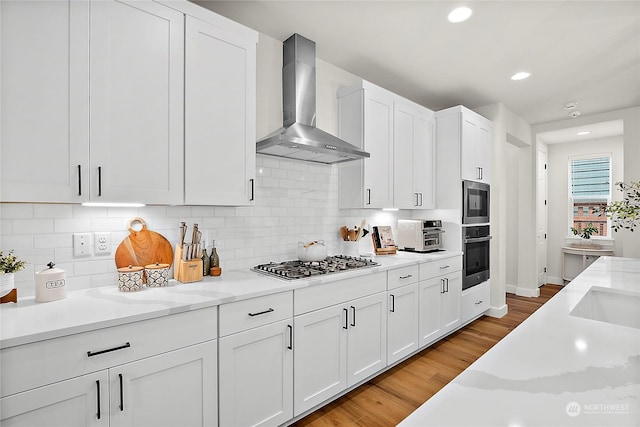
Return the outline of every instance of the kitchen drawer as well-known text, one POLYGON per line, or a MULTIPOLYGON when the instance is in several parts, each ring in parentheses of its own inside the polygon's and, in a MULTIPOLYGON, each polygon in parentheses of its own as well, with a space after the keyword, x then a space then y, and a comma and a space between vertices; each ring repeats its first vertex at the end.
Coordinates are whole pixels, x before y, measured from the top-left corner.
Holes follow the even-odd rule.
POLYGON ((424 280, 436 277, 453 272, 462 270, 462 256, 460 255, 420 264, 419 269, 419 274, 420 280, 424 280))
POLYGON ((293 291, 283 292, 221 305, 219 308, 220 336, 224 336, 275 322, 293 317, 293 291))
POLYGON ((464 323, 480 315, 490 308, 490 282, 486 281, 467 290, 463 291, 461 299, 461 321, 464 323))
POLYGON ((217 335, 217 306, 111 327, 7 348, 0 349, 0 359, 2 374, 2 397, 33 388, 163 353, 214 339, 217 335), (115 350, 89 356, 88 352, 99 352, 113 349, 115 350))
POLYGON ((294 290, 294 315, 298 315, 347 301, 359 298, 386 290, 387 277, 386 272, 378 272, 353 278, 340 280, 328 283, 315 285, 300 289, 294 290))
POLYGON ((417 282, 419 278, 419 268, 417 264, 387 271, 387 285, 388 289, 394 289, 406 285, 417 282))

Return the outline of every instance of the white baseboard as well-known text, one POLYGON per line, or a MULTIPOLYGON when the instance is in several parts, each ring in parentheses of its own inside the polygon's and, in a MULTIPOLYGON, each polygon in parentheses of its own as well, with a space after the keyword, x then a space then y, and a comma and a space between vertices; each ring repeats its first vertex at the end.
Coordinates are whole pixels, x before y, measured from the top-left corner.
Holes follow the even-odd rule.
POLYGON ((488 316, 496 318, 501 318, 507 314, 508 312, 508 307, 505 303, 503 306, 499 307, 490 307, 490 308, 485 314, 488 316))
POLYGON ((508 285, 508 283, 505 287, 505 291, 519 296, 532 297, 539 297, 540 293, 539 288, 532 289, 528 288, 518 287, 514 285, 508 285))
POLYGON ((564 285, 564 282, 562 278, 558 277, 547 276, 547 283, 551 284, 560 285, 564 285))

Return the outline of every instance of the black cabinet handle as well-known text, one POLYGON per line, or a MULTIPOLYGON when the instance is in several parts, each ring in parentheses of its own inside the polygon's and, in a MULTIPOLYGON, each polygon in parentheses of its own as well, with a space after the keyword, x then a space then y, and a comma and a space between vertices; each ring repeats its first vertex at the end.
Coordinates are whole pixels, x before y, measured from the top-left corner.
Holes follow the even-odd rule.
POLYGON ((287 349, 292 350, 293 348, 293 328, 291 325, 287 325, 287 327, 289 330, 289 344, 287 347, 287 349))
POLYGON ((370 205, 371 203, 371 189, 367 189, 368 198, 367 199, 367 203, 365 204, 370 205))
POLYGON ((80 163, 77 167, 78 177, 78 196, 81 196, 82 194, 82 183, 81 170, 81 166, 80 163))
POLYGON ((410 274, 403 276, 399 276, 399 279, 407 279, 413 277, 413 275, 411 274, 410 274))
POLYGON ((356 325, 356 308, 353 306, 351 306, 351 307, 353 314, 353 319, 351 325, 351 326, 355 327, 356 325))
POLYGON ((395 312, 395 296, 392 294, 390 294, 391 300, 391 307, 390 312, 395 312))
POLYGON ((444 294, 445 292, 445 279, 441 279, 441 292, 439 293, 444 294))
POLYGON ((87 356, 90 357, 106 353, 123 349, 131 347, 131 345, 128 341, 127 343, 121 346, 116 347, 104 350, 96 351, 97 352, 87 351, 87 356))
POLYGON ((475 302, 475 305, 478 305, 483 303, 483 300, 478 300, 480 301, 475 302))
POLYGON ((97 392, 97 419, 101 419, 101 415, 100 396, 100 381, 98 380, 96 380, 97 392))
POLYGON ((120 394, 120 403, 119 407, 121 412, 124 410, 123 397, 123 375, 121 374, 119 374, 119 378, 120 394))
POLYGON ((343 311, 345 315, 345 322, 343 328, 344 329, 348 329, 348 310, 347 308, 343 308, 343 311))
POLYGON ((98 196, 102 196, 101 192, 102 184, 102 169, 100 165, 98 168, 98 196))
POLYGON ((254 199, 254 184, 255 180, 252 178, 251 180, 250 178, 251 188, 251 194, 250 201, 253 201, 254 199))
POLYGON ((446 291, 448 294, 449 290, 449 282, 448 278, 443 279, 445 280, 446 286, 446 291))
POLYGON ((260 315, 269 313, 275 311, 273 308, 269 308, 269 309, 259 312, 255 313, 248 313, 248 315, 252 317, 260 315))

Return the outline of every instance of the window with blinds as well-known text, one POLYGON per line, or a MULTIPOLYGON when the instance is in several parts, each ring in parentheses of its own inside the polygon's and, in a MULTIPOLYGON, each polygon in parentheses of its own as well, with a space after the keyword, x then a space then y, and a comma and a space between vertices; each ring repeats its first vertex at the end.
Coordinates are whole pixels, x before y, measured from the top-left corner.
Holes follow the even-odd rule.
POLYGON ((602 213, 605 207, 610 200, 611 190, 611 156, 593 156, 586 158, 573 158, 569 160, 569 182, 570 204, 570 227, 581 229, 592 223, 598 230, 597 236, 603 237, 608 235, 607 218, 602 213))

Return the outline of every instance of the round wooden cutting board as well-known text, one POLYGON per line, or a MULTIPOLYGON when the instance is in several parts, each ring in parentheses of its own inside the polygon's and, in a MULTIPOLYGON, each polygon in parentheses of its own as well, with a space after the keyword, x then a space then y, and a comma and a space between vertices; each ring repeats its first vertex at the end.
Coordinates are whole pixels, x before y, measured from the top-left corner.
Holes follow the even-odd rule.
POLYGON ((147 229, 145 221, 141 217, 136 217, 131 219, 128 223, 129 236, 122 241, 115 252, 115 261, 117 268, 126 267, 130 265, 141 266, 158 263, 171 265, 173 262, 173 250, 171 244, 165 237, 158 233, 147 229), (140 230, 133 230, 132 225, 137 222, 143 226, 140 230))

